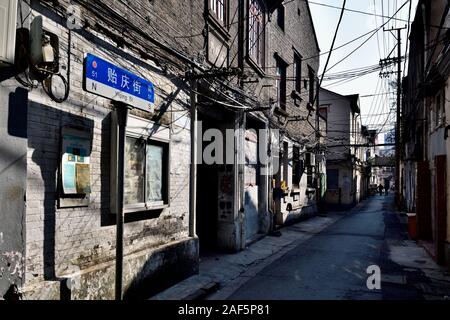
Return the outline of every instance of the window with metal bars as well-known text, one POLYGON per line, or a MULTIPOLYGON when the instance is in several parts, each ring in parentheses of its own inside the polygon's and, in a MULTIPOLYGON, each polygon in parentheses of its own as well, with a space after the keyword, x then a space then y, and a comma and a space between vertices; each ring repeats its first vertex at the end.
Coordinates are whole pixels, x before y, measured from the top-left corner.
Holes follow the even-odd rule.
POLYGON ((248 48, 248 54, 258 66, 263 67, 264 65, 264 56, 265 30, 264 20, 265 20, 263 8, 261 2, 258 0, 249 0, 249 13, 248 48))
POLYGON ((209 7, 212 14, 221 24, 225 26, 227 22, 226 20, 227 0, 210 0, 209 3, 209 7))

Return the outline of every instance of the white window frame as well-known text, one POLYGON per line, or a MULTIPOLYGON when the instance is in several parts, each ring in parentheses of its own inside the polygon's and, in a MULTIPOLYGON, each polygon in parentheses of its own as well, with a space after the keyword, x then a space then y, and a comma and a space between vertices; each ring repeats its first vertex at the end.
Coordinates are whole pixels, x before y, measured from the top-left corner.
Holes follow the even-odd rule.
MULTIPOLYGON (((129 204, 125 204, 124 200, 124 211, 127 212, 145 211, 159 209, 164 208, 168 206, 169 192, 169 180, 168 176, 169 166, 169 160, 167 162, 163 164, 163 179, 166 179, 166 190, 163 190, 164 193, 162 202, 151 202, 144 199, 144 202, 140 202, 129 204), (166 174, 164 174, 165 170, 166 174)), ((152 145, 163 146, 163 162, 165 158, 169 159, 170 143, 166 141, 162 141, 148 137, 143 136, 139 136, 132 132, 127 131, 126 137, 137 139, 144 138, 146 145, 144 159, 144 189, 143 191, 145 199, 147 196, 147 166, 146 162, 147 158, 147 146, 152 145)))
MULTIPOLYGON (((166 179, 163 199, 163 203, 157 203, 147 202, 124 205, 124 214, 134 213, 162 209, 170 207, 170 171, 171 157, 170 159, 171 150, 170 127, 162 126, 150 121, 133 115, 129 115, 126 131, 126 137, 137 138, 142 138, 148 142, 164 146, 166 154, 165 153, 166 162, 163 164, 165 168, 165 173, 164 178, 166 179)), ((117 140, 118 130, 113 128, 118 128, 116 116, 113 116, 111 126, 111 152, 112 156, 111 169, 111 180, 110 185, 111 189, 110 204, 111 213, 116 214, 118 211, 116 197, 113 190, 118 190, 117 185, 118 182, 114 178, 115 169, 117 165, 114 154, 117 152, 117 140)), ((144 194, 145 196, 146 181, 145 179, 144 186, 144 194)))

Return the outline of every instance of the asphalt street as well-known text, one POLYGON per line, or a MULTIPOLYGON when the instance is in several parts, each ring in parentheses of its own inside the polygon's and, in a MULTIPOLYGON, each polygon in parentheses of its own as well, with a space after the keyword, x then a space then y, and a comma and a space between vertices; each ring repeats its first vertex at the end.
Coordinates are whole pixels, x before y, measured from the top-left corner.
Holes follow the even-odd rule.
POLYGON ((352 210, 343 218, 289 252, 280 259, 272 263, 244 284, 229 297, 230 300, 315 300, 319 299, 332 300, 379 300, 384 298, 382 290, 370 290, 367 285, 368 271, 369 266, 381 266, 386 263, 383 256, 383 248, 386 233, 385 216, 390 209, 390 204, 393 200, 392 196, 376 196, 367 200, 359 206, 357 210, 352 210))

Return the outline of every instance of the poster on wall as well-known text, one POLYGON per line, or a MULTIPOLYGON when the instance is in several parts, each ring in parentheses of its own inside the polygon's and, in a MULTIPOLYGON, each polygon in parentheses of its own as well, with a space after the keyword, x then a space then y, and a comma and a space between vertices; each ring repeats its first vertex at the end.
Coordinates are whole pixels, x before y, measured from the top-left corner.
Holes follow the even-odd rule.
POLYGON ((91 193, 90 172, 90 163, 91 141, 88 135, 81 131, 70 129, 64 129, 62 137, 62 165, 61 169, 62 177, 62 183, 63 193, 67 195, 85 195, 91 193))

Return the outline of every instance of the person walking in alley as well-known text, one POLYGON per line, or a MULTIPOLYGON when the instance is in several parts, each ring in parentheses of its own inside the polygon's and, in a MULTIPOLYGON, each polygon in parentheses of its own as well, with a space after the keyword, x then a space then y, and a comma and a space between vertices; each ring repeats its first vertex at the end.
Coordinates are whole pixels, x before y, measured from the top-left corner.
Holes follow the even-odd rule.
POLYGON ((380 184, 378 187, 380 197, 381 196, 383 195, 383 191, 384 187, 380 184))

